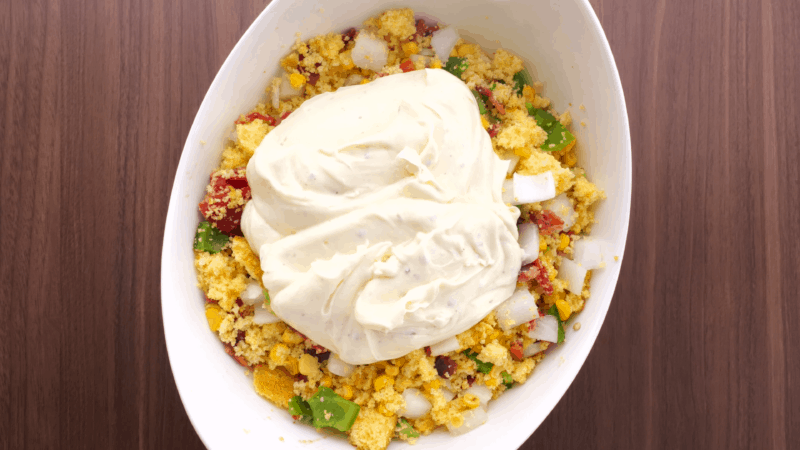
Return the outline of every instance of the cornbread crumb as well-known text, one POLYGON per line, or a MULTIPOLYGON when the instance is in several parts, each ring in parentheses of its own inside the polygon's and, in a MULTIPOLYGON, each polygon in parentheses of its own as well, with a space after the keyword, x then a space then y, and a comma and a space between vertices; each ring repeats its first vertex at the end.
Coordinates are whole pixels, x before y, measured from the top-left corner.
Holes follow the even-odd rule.
POLYGON ((350 430, 349 441, 360 450, 384 450, 388 445, 393 435, 396 420, 396 416, 386 416, 371 408, 362 408, 358 415, 355 422, 350 430))

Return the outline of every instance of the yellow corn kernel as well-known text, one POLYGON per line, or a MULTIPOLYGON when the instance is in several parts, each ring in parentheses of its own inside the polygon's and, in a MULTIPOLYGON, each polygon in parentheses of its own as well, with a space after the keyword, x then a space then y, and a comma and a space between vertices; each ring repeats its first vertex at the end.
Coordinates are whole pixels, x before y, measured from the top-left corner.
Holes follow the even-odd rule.
POLYGON ((481 122, 482 126, 484 129, 488 129, 490 125, 487 119, 483 117, 481 117, 481 122))
POLYGON ((329 387, 333 386, 332 385, 332 379, 330 376, 326 375, 321 379, 322 380, 318 383, 322 386, 329 387))
POLYGON ((501 334, 502 333, 498 330, 495 330, 491 333, 490 333, 487 339, 488 342, 490 342, 498 338, 501 334))
POLYGON ((514 149, 514 154, 521 157, 526 158, 530 156, 532 152, 529 148, 523 147, 519 147, 514 149))
MULTIPOLYGON (((548 271, 548 277, 550 281, 554 280, 556 277, 556 273, 554 272, 548 271)), ((546 271, 546 268, 545 269, 546 271)))
POLYGON ((535 97, 535 89, 529 85, 525 85, 522 92, 523 94, 523 98, 529 102, 533 102, 535 97))
POLYGON ((375 379, 374 383, 374 387, 376 391, 380 391, 386 387, 394 384, 394 379, 389 376, 385 375, 381 375, 375 379))
POLYGON ((290 373, 292 375, 296 375, 299 373, 298 360, 292 357, 289 357, 285 363, 283 364, 290 373))
POLYGON ((270 359, 277 364, 282 364, 285 360, 287 356, 289 356, 290 352, 289 348, 285 345, 281 343, 277 343, 270 351, 270 359))
POLYGON ((469 409, 473 409, 478 407, 480 405, 480 401, 478 397, 473 394, 466 394, 461 398, 463 398, 463 402, 465 406, 469 409))
POLYGON ((443 67, 442 64, 441 60, 440 60, 437 58, 435 58, 431 64, 431 68, 436 69, 440 69, 443 67))
POLYGON ((386 367, 385 371, 386 375, 388 375, 392 377, 396 377, 399 373, 399 369, 395 366, 391 365, 386 367))
POLYGON ((572 312, 571 306, 563 299, 557 299, 555 302, 561 320, 566 321, 570 316, 572 312))
POLYGON ((576 165, 577 161, 577 157, 574 152, 569 152, 564 155, 564 163, 569 167, 573 167, 576 165))
POLYGON ((216 332, 219 330, 220 326, 226 315, 226 314, 218 305, 214 304, 209 304, 205 310, 205 314, 211 331, 216 332))
POLYGON ((299 360, 298 367, 299 372, 304 375, 309 376, 317 373, 319 369, 319 365, 316 358, 308 354, 303 354, 299 360))
POLYGON ((419 47, 417 43, 412 41, 402 44, 402 48, 404 53, 407 55, 417 54, 419 51, 419 47))
POLYGON ((496 387, 499 383, 499 381, 495 378, 487 378, 484 380, 484 384, 488 387, 491 388, 496 387))
POLYGON ((380 404, 377 409, 379 411, 378 412, 387 417, 392 417, 394 414, 388 410, 387 410, 383 404, 380 404))
POLYGON ((561 234, 560 237, 560 241, 557 249, 562 251, 568 247, 570 243, 570 239, 568 235, 566 234, 561 234))
POLYGON ((306 78, 301 74, 297 73, 294 73, 289 76, 290 84, 296 89, 298 89, 303 86, 306 82, 306 78))
POLYGON ((430 391, 441 388, 441 384, 440 380, 436 379, 432 381, 424 383, 423 386, 427 391, 430 391))
POLYGON ((350 400, 353 396, 353 388, 348 385, 343 385, 337 392, 340 396, 347 400, 350 400))
POLYGON ((282 341, 287 344, 298 344, 304 341, 303 337, 289 329, 286 329, 282 336, 282 341))
POLYGON ((543 239, 540 240, 539 249, 541 251, 545 251, 547 248, 547 242, 543 239))

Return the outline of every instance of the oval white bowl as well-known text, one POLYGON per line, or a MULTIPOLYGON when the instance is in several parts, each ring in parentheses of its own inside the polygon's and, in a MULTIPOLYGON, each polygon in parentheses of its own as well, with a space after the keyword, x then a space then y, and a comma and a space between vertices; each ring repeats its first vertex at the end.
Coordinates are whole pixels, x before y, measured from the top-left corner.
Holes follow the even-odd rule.
MULTIPOLYGON (((211 171, 218 163, 224 140, 232 133, 234 120, 264 99, 264 89, 299 32, 303 38, 360 25, 363 20, 390 7, 411 7, 422 16, 435 18, 457 28, 462 35, 492 51, 500 46, 495 40, 524 59, 535 80, 544 81, 545 93, 561 112, 571 103, 580 164, 608 197, 597 209, 593 237, 608 240, 619 260, 592 275, 592 297, 576 320, 582 323, 579 333, 567 328, 566 342, 553 351, 534 371, 528 381, 489 405, 489 421, 478 429, 455 438, 441 431, 420 439, 414 449, 453 448, 517 448, 537 428, 566 391, 583 364, 599 332, 609 306, 618 277, 628 228, 631 190, 631 156, 629 128, 623 93, 614 60, 600 25, 588 1, 514 1, 411 0, 402 2, 274 0, 244 34, 217 74, 197 114, 183 150, 170 199, 162 253, 162 313, 170 363, 183 404, 200 438, 208 448, 263 448, 280 444, 281 448, 352 448, 345 440, 324 436, 311 428, 294 424, 289 415, 258 396, 240 366, 224 352, 221 344, 207 327, 201 290, 197 289, 191 245, 199 217, 197 207, 211 171)), ((389 448, 400 448, 407 444, 393 441, 389 448)))

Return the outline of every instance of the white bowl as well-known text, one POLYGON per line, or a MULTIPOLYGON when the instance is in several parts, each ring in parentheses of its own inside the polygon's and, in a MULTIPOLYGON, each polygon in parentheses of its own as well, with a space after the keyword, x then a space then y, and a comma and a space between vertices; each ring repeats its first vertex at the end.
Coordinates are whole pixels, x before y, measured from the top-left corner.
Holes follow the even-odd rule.
MULTIPOLYGON (((304 39, 326 32, 344 30, 387 8, 408 6, 420 14, 454 26, 465 36, 491 50, 498 47, 496 40, 525 60, 535 80, 544 81, 545 91, 560 112, 570 106, 575 122, 573 129, 579 140, 579 161, 593 180, 609 197, 598 206, 593 236, 609 240, 621 261, 628 229, 631 186, 631 158, 629 128, 623 93, 614 60, 598 20, 587 0, 485 1, 444 1, 414 0, 386 2, 342 0, 273 0, 239 41, 216 76, 198 112, 183 151, 173 187, 166 224, 162 258, 162 311, 168 352, 177 387, 188 415, 203 442, 210 448, 262 448, 280 444, 282 448, 351 448, 347 441, 318 434, 313 428, 294 424, 289 415, 258 396, 242 367, 226 354, 216 336, 209 331, 204 312, 202 292, 196 287, 192 242, 199 216, 197 207, 211 171, 218 164, 224 140, 231 134, 235 120, 262 99, 269 79, 277 72, 279 59, 287 53, 298 31, 304 39)), ((592 275, 592 296, 576 320, 583 325, 578 333, 568 327, 565 341, 536 368, 527 382, 489 405, 489 422, 469 433, 455 438, 441 431, 420 439, 414 448, 517 448, 530 436, 564 394, 584 362, 598 334, 612 297, 620 269, 619 261, 592 275)), ((389 448, 398 448, 407 444, 393 442, 389 448)))

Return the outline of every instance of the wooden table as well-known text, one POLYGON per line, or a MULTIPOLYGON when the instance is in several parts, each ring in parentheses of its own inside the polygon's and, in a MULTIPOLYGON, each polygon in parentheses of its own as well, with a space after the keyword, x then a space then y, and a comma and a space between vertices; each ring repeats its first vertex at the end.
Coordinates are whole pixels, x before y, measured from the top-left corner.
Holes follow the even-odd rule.
MULTIPOLYGON (((569 391, 524 448, 798 448, 800 441, 799 325, 800 232, 800 2, 793 0, 593 0, 608 37, 623 81, 633 138, 634 182, 632 221, 622 274, 608 317, 594 349, 569 391)), ((6 0, 0 4, 0 194, 0 448, 198 448, 202 446, 183 409, 169 367, 162 330, 159 285, 160 252, 168 197, 183 144, 202 98, 228 52, 265 5, 266 0, 201 2, 177 1, 6 0)))

